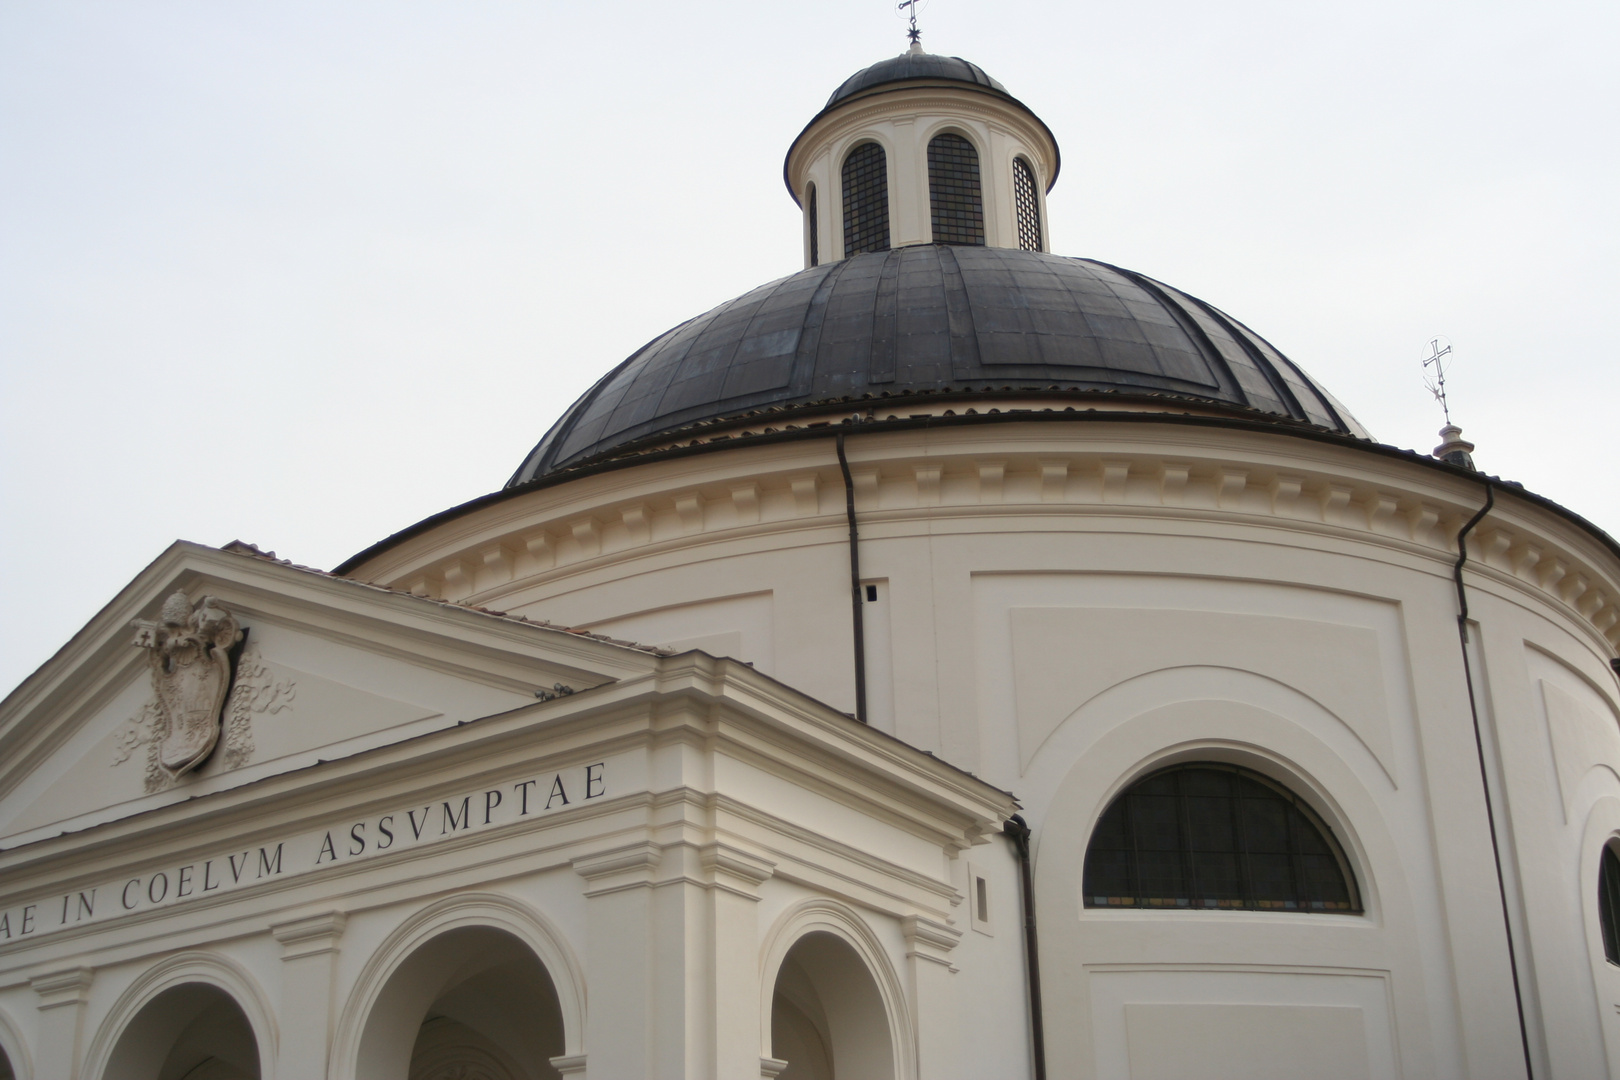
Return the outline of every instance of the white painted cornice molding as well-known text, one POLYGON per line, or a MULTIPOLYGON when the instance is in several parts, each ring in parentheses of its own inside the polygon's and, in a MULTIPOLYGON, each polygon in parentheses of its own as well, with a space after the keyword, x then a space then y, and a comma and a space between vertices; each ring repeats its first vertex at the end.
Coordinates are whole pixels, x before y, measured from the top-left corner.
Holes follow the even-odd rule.
MULTIPOLYGON (((789 857, 799 875, 833 883, 877 871, 898 910, 946 911, 956 898, 947 882, 925 880, 884 860, 870 861, 845 842, 790 825, 728 790, 711 758, 724 755, 803 789, 821 792, 883 825, 925 840, 948 854, 988 837, 1017 806, 1011 796, 738 663, 693 652, 655 661, 670 672, 612 684, 306 769, 0 851, 0 907, 128 878, 322 830, 503 781, 601 760, 681 761, 684 788, 657 786, 611 791, 601 802, 442 840, 432 850, 463 861, 489 858, 490 844, 550 830, 545 864, 572 862, 594 893, 646 885, 662 873, 749 895, 789 857), (800 855, 778 855, 717 832, 716 815, 767 829, 800 855), (596 821, 617 821, 615 836, 637 816, 648 833, 605 852, 584 850, 596 821), (673 735, 685 745, 673 759, 664 751, 673 735)), ((342 912, 330 911, 274 925, 273 932, 290 954, 328 949, 342 928, 342 912)), ((213 919, 250 894, 230 890, 186 902, 185 919, 213 919)), ((100 929, 93 923, 54 931, 47 939, 65 946, 100 929)), ((173 919, 175 909, 162 907, 116 916, 145 922, 173 919)), ((388 858, 426 873, 416 847, 388 858)), ((296 877, 245 887, 271 893, 296 886, 296 877)))
MULTIPOLYGON (((1374 546, 1394 558, 1416 557, 1449 576, 1460 526, 1484 503, 1484 485, 1398 456, 1279 433, 1095 419, 1079 425, 1009 424, 921 432, 851 430, 848 448, 862 527, 889 526, 888 537, 902 534, 908 523, 1021 518, 1024 528, 1106 529, 1110 521, 1137 520, 1266 528, 1274 541, 1279 527, 1309 545, 1330 537, 1374 546)), ((745 551, 827 539, 814 530, 843 530, 841 479, 826 441, 751 446, 634 466, 538 490, 474 510, 373 559, 357 571, 400 588, 480 604, 516 604, 537 601, 562 582, 614 572, 630 560, 668 558, 709 544, 745 551), (486 568, 460 578, 459 593, 443 569, 451 564, 486 568), (524 553, 507 564, 485 557, 495 549, 524 553), (580 544, 581 521, 590 521, 591 544, 580 544)), ((1494 581, 1551 604, 1587 629, 1595 646, 1620 650, 1620 560, 1595 535, 1498 483, 1495 509, 1470 539, 1470 559, 1494 581)))

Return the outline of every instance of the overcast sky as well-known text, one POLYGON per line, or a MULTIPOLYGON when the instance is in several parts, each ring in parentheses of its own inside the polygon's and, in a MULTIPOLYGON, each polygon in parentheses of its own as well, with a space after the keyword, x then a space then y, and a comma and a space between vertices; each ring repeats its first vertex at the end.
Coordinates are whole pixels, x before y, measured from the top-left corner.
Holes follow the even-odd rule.
MULTIPOLYGON (((0 631, 0 694, 27 676, 176 537, 218 545, 238 537, 323 569, 431 513, 500 487, 560 412, 600 374, 665 328, 800 266, 799 215, 780 182, 784 150, 839 81, 906 44, 889 0, 801 3, 291 2, 0 0, 0 562, 12 575, 0 631)), ((1453 343, 1452 404, 1480 464, 1620 532, 1614 425, 1620 385, 1615 326, 1620 270, 1620 5, 1610 0, 1296 2, 932 0, 921 16, 926 48, 975 60, 1047 121, 1062 146, 1064 167, 1049 201, 1053 249, 1138 269, 1216 304, 1260 332, 1325 384, 1384 442, 1429 451, 1442 417, 1422 386, 1419 361, 1431 336, 1453 343)))

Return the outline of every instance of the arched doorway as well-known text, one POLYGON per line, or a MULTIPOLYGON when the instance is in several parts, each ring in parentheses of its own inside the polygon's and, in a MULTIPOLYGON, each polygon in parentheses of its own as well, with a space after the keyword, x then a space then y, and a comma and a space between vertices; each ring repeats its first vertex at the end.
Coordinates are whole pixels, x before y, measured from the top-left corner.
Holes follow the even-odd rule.
POLYGON ((355 1075, 358 1080, 551 1080, 561 1077, 549 1060, 565 1053, 563 1020, 555 987, 542 962, 524 942, 506 931, 490 927, 472 926, 450 929, 426 942, 396 969, 380 993, 363 1030, 355 1075))
POLYGON ((15 1071, 12 1067, 9 1059, 4 1049, 0 1047, 0 1080, 15 1080, 15 1071))
POLYGON ((836 934, 815 930, 796 941, 780 965, 774 989, 771 1013, 771 1056, 789 1063, 778 1080, 893 1080, 896 1068, 888 1015, 878 985, 855 949, 836 934))
POLYGON ((125 1027, 109 1057, 103 1080, 260 1080, 260 1051, 251 1026, 239 1004, 224 989, 205 983, 184 983, 163 991, 141 1008, 125 1027))

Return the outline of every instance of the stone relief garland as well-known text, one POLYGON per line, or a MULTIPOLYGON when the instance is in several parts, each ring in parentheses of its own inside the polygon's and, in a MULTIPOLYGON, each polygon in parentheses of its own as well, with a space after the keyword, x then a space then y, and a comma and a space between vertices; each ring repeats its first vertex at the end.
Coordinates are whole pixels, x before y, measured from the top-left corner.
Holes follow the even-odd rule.
POLYGON ((276 714, 291 708, 296 694, 296 685, 291 679, 277 679, 269 667, 264 663, 256 645, 249 643, 238 662, 235 685, 229 703, 224 735, 225 744, 223 763, 227 769, 237 769, 248 763, 255 750, 252 733, 251 719, 254 714, 276 714))

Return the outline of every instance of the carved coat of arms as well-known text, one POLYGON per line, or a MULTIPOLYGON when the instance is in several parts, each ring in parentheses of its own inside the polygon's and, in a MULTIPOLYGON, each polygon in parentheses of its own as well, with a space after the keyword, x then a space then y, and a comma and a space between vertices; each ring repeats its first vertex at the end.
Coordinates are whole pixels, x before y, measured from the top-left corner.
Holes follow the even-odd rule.
POLYGON ((172 779, 195 768, 208 758, 220 738, 222 710, 233 679, 230 651, 243 636, 236 619, 213 598, 205 595, 193 606, 184 592, 176 592, 165 601, 159 621, 138 620, 134 624, 137 631, 134 644, 147 650, 158 714, 155 734, 161 732, 156 753, 157 762, 172 779))

